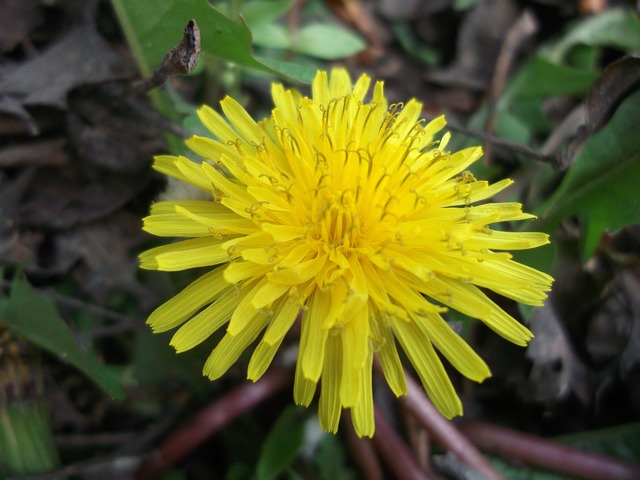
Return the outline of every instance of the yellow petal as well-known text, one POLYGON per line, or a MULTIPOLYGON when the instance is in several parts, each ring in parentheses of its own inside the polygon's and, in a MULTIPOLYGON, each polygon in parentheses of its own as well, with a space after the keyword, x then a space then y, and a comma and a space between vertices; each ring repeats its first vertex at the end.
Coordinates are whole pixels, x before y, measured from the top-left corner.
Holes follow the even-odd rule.
POLYGON ((310 300, 310 304, 308 309, 304 314, 302 320, 302 324, 300 350, 302 369, 305 378, 309 379, 314 382, 319 381, 323 366, 325 351, 325 343, 327 339, 328 331, 322 327, 325 318, 331 306, 331 299, 330 294, 316 290, 310 300))
POLYGON ((235 129, 249 146, 261 143, 264 132, 256 123, 253 119, 240 104, 231 97, 227 96, 220 103, 222 109, 229 120, 235 129))
POLYGON ((226 262, 230 260, 229 254, 222 247, 223 241, 215 239, 211 237, 205 237, 186 240, 150 249, 140 254, 140 268, 147 269, 152 269, 164 271, 176 271, 199 267, 215 265, 226 262))
POLYGON ((279 344, 285 335, 289 330, 295 321, 299 314, 301 309, 301 303, 292 298, 286 300, 279 310, 267 329, 264 336, 263 341, 270 345, 279 344))
POLYGON ((186 319, 190 317, 203 306, 209 303, 227 287, 228 283, 224 280, 223 275, 224 271, 222 267, 218 267, 196 280, 171 299, 156 309, 148 318, 147 322, 155 333, 169 330, 183 323, 186 319))
POLYGON ((271 270, 272 267, 253 263, 254 262, 239 261, 233 262, 228 265, 225 270, 224 275, 225 280, 230 283, 235 284, 247 279, 260 276, 271 270))
POLYGON ((374 405, 372 387, 372 375, 373 349, 369 349, 367 359, 363 369, 363 373, 361 377, 360 394, 358 401, 352 409, 352 422, 357 435, 360 437, 372 437, 375 431, 374 412, 374 405))
POLYGON ((210 130, 216 137, 220 138, 223 142, 227 140, 233 140, 237 137, 237 133, 231 128, 226 120, 222 116, 209 106, 204 105, 197 110, 197 114, 204 126, 210 130))
POLYGON ((322 372, 322 381, 318 415, 321 428, 325 431, 333 433, 337 432, 342 407, 340 399, 341 397, 341 382, 342 360, 344 353, 339 335, 330 335, 326 343, 326 359, 323 365, 322 372))
POLYGON ((374 343, 373 347, 377 352, 383 371, 385 378, 391 389, 396 396, 407 395, 407 389, 406 380, 401 361, 398 354, 393 333, 386 320, 380 319, 372 322, 371 326, 374 338, 374 343))
POLYGON ((234 336, 227 333, 225 335, 209 356, 203 368, 203 374, 212 380, 220 377, 235 363, 244 350, 253 342, 266 325, 269 318, 265 315, 256 315, 241 332, 234 336))
POLYGON ((371 348, 369 336, 369 315, 366 302, 361 308, 348 313, 341 334, 343 345, 343 350, 349 354, 343 356, 342 378, 341 391, 341 402, 346 407, 351 407, 356 404, 360 396, 361 379, 368 353, 371 348))
POLYGON ((204 190, 210 190, 211 184, 205 175, 203 175, 199 165, 184 157, 163 155, 154 157, 154 161, 153 168, 160 172, 191 184, 204 190))
POLYGON ((266 279, 263 278, 256 282, 255 279, 250 280, 242 285, 239 295, 241 299, 239 303, 234 311, 226 331, 232 336, 238 335, 253 319, 258 312, 258 311, 253 305, 252 301, 256 293, 261 287, 267 283, 266 279))
POLYGON ((237 306, 240 299, 235 293, 234 288, 230 286, 222 292, 221 297, 191 319, 176 331, 170 343, 178 353, 188 350, 201 343, 221 327, 228 322, 231 314, 237 306))
POLYGON ((457 370, 468 378, 477 382, 481 382, 491 375, 489 368, 486 364, 460 336, 454 332, 444 320, 437 314, 431 314, 423 317, 412 315, 413 320, 422 332, 457 370))
POLYGON ((429 341, 415 324, 411 322, 397 322, 393 323, 393 329, 403 348, 417 372, 429 397, 436 407, 447 419, 462 414, 462 405, 441 362, 429 341))
POLYGON ((313 399, 315 393, 317 382, 306 378, 302 370, 301 352, 303 351, 301 342, 301 347, 299 348, 295 371, 294 382, 294 402, 298 405, 308 406, 313 399))
POLYGON ((291 288, 287 285, 278 284, 270 281, 267 281, 261 285, 260 289, 256 291, 251 304, 257 309, 267 307, 287 292, 291 288))

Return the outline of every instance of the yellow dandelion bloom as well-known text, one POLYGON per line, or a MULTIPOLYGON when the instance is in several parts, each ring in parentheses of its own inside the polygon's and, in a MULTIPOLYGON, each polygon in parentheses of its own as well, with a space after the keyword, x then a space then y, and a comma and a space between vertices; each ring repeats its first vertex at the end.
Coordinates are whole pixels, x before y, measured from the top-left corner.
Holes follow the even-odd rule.
POLYGON ((213 134, 211 138, 195 136, 186 141, 189 148, 206 160, 199 163, 180 156, 156 156, 154 169, 203 191, 202 200, 160 201, 152 205, 150 215, 144 219, 144 229, 154 235, 190 238, 141 253, 141 268, 172 271, 198 267, 216 266, 152 313, 147 321, 156 333, 180 326, 170 342, 179 353, 193 347, 226 325, 226 332, 204 365, 204 375, 218 379, 261 334, 248 365, 248 378, 255 381, 266 371, 288 331, 299 317, 300 335, 294 385, 294 402, 308 406, 320 381, 319 418, 322 429, 335 433, 343 407, 351 409, 354 427, 359 436, 373 436, 372 361, 377 354, 390 389, 398 396, 408 392, 397 346, 401 346, 437 408, 448 418, 462 414, 462 405, 436 351, 468 378, 479 382, 491 375, 488 366, 448 325, 441 315, 449 307, 480 320, 509 341, 525 346, 532 333, 488 298, 483 288, 528 305, 542 305, 553 278, 512 260, 506 251, 532 248, 548 243, 547 234, 491 230, 490 223, 530 219, 518 203, 475 203, 493 196, 512 183, 508 179, 493 184, 475 179, 466 168, 483 154, 478 146, 452 153, 446 149, 450 134, 435 137, 446 125, 443 116, 424 124, 419 101, 411 100, 404 106, 386 104, 382 82, 375 83, 369 103, 365 99, 372 81, 364 74, 353 85, 347 71, 337 68, 330 73, 318 72, 313 82, 311 99, 275 83, 271 90, 275 106, 270 117, 256 123, 232 97, 220 101, 224 117, 205 105, 198 112, 202 122, 213 134))

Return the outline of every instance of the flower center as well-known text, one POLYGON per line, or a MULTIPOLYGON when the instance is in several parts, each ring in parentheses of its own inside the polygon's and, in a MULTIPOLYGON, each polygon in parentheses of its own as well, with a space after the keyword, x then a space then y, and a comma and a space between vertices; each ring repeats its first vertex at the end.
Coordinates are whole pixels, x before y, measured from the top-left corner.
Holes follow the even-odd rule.
POLYGON ((356 247, 361 233, 359 214, 353 193, 347 190, 339 195, 334 194, 327 198, 321 199, 317 199, 321 206, 317 217, 314 237, 320 240, 326 245, 331 248, 336 248, 342 246, 348 249, 356 247))

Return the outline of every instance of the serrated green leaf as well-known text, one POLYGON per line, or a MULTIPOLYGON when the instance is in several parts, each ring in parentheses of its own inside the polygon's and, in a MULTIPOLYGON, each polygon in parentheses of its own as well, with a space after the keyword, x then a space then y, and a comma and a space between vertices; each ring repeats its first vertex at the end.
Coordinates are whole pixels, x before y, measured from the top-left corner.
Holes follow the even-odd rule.
POLYGON ((184 27, 190 19, 195 19, 200 29, 202 53, 235 63, 243 67, 286 76, 296 80, 308 83, 316 72, 280 61, 278 70, 253 55, 251 33, 246 23, 233 21, 208 4, 207 0, 111 0, 129 43, 142 72, 146 77, 160 63, 167 51, 180 41, 184 27))
POLYGON ((353 55, 363 50, 366 45, 364 41, 359 36, 348 30, 337 25, 326 23, 312 23, 301 28, 294 43, 294 51, 301 53, 317 58, 328 60, 335 60, 345 58, 353 55))
POLYGON ((613 231, 640 221, 640 196, 638 192, 637 182, 640 177, 640 136, 637 131, 640 120, 640 90, 623 102, 612 117, 609 123, 587 141, 559 187, 554 194, 536 213, 539 217, 534 226, 550 233, 561 220, 571 215, 579 215, 586 223, 586 233, 583 251, 583 259, 591 255, 602 233, 606 230, 613 231))
POLYGON ((0 300, 0 320, 13 332, 25 338, 32 343, 48 351, 76 367, 104 389, 108 393, 117 399, 124 398, 119 374, 109 367, 100 363, 90 351, 81 350, 73 334, 64 321, 58 314, 54 306, 34 291, 26 280, 16 278, 13 283, 9 297, 0 300))
POLYGON ((285 409, 276 422, 266 439, 263 445, 263 449, 257 464, 256 475, 258 480, 265 480, 272 479, 289 465, 296 456, 302 446, 304 438, 304 424, 303 420, 305 413, 304 409, 297 407, 290 407, 285 409))

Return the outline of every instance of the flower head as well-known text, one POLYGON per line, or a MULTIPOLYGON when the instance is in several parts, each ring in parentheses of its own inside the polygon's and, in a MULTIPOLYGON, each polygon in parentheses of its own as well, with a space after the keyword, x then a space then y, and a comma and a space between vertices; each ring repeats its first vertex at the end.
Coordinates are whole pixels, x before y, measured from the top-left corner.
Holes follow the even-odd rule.
POLYGON ((226 119, 205 105, 197 112, 213 138, 194 136, 185 143, 205 160, 199 163, 180 156, 156 156, 154 169, 201 189, 205 199, 156 202, 144 222, 145 230, 159 236, 192 238, 148 250, 141 255, 141 268, 173 271, 206 266, 215 267, 153 312, 147 321, 156 333, 180 326, 170 342, 179 352, 192 348, 226 325, 226 332, 205 363, 204 375, 218 379, 262 333, 249 362, 248 378, 255 381, 266 371, 288 331, 299 317, 300 335, 294 386, 295 403, 309 406, 320 379, 319 420, 325 431, 336 431, 342 408, 350 408, 357 434, 373 435, 372 361, 377 354, 389 386, 397 396, 408 392, 397 346, 401 346, 435 405, 448 418, 462 413, 461 403, 436 351, 465 376, 479 382, 491 375, 487 365, 448 325, 441 315, 448 307, 479 319, 509 341, 524 346, 533 334, 488 298, 482 288, 529 305, 541 305, 553 280, 548 275, 513 261, 507 250, 529 249, 549 242, 545 234, 492 230, 491 223, 529 219, 518 203, 476 203, 492 196, 512 183, 508 179, 493 184, 475 179, 466 168, 482 155, 480 147, 448 152, 449 133, 436 137, 446 124, 443 116, 424 124, 419 102, 388 106, 381 81, 375 84, 369 103, 365 100, 371 79, 363 74, 353 85, 347 71, 335 68, 330 75, 319 71, 313 82, 311 99, 274 83, 272 93, 275 106, 270 117, 256 123, 237 102, 228 97, 220 103, 226 119))

